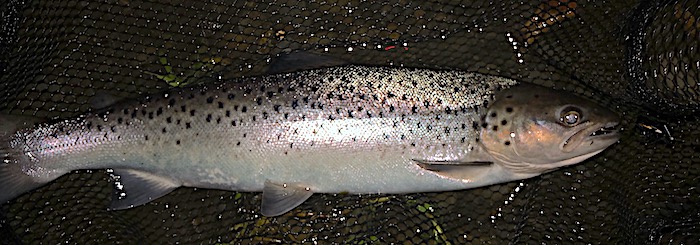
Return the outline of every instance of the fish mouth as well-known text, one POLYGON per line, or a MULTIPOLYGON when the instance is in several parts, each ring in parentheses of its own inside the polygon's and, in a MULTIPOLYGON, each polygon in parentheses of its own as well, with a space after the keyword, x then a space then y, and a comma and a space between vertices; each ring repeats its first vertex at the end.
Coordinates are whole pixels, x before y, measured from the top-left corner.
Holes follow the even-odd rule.
POLYGON ((619 131, 617 128, 619 122, 596 123, 586 122, 579 125, 583 128, 575 133, 562 143, 561 149, 566 152, 571 152, 584 142, 590 142, 589 145, 592 145, 597 142, 602 142, 606 144, 600 145, 600 149, 606 147, 619 139, 619 131))

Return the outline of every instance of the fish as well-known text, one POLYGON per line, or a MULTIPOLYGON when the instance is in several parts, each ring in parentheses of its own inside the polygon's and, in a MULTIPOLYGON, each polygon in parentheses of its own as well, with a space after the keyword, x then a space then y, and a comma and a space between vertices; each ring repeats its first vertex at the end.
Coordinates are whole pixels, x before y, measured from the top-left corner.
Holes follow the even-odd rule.
POLYGON ((0 202, 5 203, 74 170, 85 169, 108 169, 115 177, 115 190, 108 210, 120 210, 142 205, 167 194, 179 187, 191 187, 262 193, 260 213, 266 216, 282 215, 298 206, 314 193, 398 194, 460 190, 531 178, 591 158, 619 140, 619 118, 615 112, 574 94, 496 76, 460 71, 345 65, 297 72, 229 80, 171 89, 139 99, 119 102, 101 111, 72 118, 26 125, 9 115, 0 116, 0 202))

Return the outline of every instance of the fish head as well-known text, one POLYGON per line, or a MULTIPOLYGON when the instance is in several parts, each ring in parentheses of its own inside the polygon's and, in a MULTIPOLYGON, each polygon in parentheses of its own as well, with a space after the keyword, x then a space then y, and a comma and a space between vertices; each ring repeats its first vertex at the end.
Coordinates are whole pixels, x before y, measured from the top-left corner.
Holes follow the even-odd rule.
POLYGON ((616 128, 620 120, 617 114, 606 108, 576 95, 535 85, 522 84, 504 90, 498 93, 487 113, 481 119, 480 141, 488 153, 510 170, 519 173, 538 174, 550 171, 560 167, 580 162, 602 151, 619 140, 619 134, 616 128))

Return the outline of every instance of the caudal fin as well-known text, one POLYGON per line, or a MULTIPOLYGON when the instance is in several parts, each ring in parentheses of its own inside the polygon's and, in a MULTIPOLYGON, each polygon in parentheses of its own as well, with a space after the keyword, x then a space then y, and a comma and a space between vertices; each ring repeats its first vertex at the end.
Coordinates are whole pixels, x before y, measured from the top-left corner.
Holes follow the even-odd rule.
POLYGON ((22 170, 22 165, 28 163, 27 158, 11 146, 11 142, 16 131, 25 127, 30 126, 39 121, 36 118, 23 116, 0 115, 0 205, 22 194, 45 184, 45 182, 34 178, 25 174, 22 170))

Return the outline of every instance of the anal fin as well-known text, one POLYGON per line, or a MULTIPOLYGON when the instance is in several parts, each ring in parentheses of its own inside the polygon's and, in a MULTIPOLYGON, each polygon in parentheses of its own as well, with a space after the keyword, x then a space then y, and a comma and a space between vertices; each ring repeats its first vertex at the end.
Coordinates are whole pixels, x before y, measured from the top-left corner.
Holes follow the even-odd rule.
POLYGON ((264 187, 262 195, 261 213, 265 216, 279 216, 291 210, 299 205, 309 198, 314 193, 307 188, 299 184, 279 184, 266 181, 264 187))
POLYGON ((129 169, 114 169, 114 174, 119 176, 119 180, 115 183, 116 190, 111 202, 110 209, 115 210, 126 209, 144 204, 163 196, 171 192, 182 185, 168 178, 137 170, 129 169))

